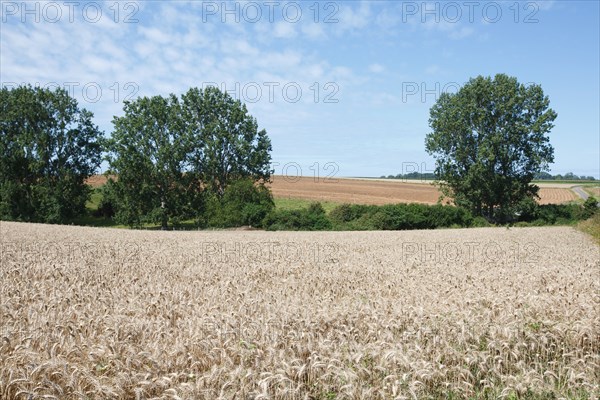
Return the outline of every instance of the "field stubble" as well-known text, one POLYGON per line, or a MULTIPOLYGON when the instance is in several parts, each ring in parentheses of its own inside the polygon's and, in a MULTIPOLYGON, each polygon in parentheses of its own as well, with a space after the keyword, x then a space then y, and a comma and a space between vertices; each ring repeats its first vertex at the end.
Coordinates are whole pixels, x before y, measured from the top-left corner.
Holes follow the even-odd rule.
POLYGON ((600 379, 599 248, 583 233, 567 227, 386 232, 142 232, 1 222, 0 317, 0 399, 156 398, 214 399, 219 398, 357 399, 438 398, 452 392, 458 397, 535 393, 553 392, 559 396, 598 396, 600 379))

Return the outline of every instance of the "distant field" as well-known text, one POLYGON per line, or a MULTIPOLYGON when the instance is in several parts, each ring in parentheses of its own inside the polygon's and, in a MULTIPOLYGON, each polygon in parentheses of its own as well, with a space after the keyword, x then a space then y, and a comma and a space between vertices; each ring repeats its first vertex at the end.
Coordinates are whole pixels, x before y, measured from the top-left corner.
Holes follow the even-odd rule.
POLYGON ((595 198, 600 198, 600 187, 584 187, 585 192, 586 191, 591 195, 597 197, 595 198))
MULTIPOLYGON (((393 203, 408 203, 412 202, 428 204, 436 204, 441 194, 431 183, 426 181, 356 178, 338 178, 331 180, 321 178, 317 180, 312 177, 294 177, 274 176, 270 185, 277 204, 285 208, 301 208, 313 201, 323 202, 326 210, 342 203, 383 205, 393 203)), ((577 200, 579 197, 569 189, 573 184, 558 182, 539 182, 540 190, 541 204, 558 204, 577 200)), ((103 185, 106 181, 105 176, 95 176, 87 180, 89 184, 95 187, 103 185)))
MULTIPOLYGON (((295 178, 275 176, 271 185, 272 192, 276 199, 302 199, 312 201, 324 201, 338 203, 369 204, 380 205, 394 203, 408 203, 412 202, 430 204, 435 204, 442 194, 430 182, 420 181, 409 181, 385 179, 362 179, 354 178, 350 179, 342 178, 334 180, 316 180, 311 177, 295 178)), ((540 189, 540 204, 558 204, 573 201, 579 198, 574 192, 569 189, 570 185, 544 183, 540 189)))

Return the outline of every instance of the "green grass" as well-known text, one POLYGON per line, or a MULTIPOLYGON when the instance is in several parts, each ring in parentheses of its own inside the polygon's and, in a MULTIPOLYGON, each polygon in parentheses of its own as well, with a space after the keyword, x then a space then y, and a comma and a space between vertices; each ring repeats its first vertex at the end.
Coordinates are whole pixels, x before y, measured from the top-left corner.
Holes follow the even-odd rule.
POLYGON ((86 208, 91 211, 95 211, 98 209, 100 202, 102 199, 102 195, 100 191, 100 188, 94 188, 91 195, 90 199, 86 203, 86 208))
MULTIPOLYGON (((295 210, 308 208, 310 204, 315 202, 314 200, 310 200, 293 198, 274 198, 276 209, 281 210, 295 210)), ((328 215, 333 209, 341 204, 341 203, 326 201, 319 201, 328 215)))

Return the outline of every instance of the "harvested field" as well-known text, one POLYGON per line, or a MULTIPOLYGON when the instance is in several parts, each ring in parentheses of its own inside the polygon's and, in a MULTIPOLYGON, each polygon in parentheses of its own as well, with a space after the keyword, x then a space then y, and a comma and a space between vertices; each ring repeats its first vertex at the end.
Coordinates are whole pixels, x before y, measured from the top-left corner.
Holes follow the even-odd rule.
MULTIPOLYGON (((412 202, 430 204, 436 204, 441 194, 435 186, 428 182, 373 179, 338 179, 331 181, 321 179, 317 181, 313 178, 306 177, 302 178, 275 176, 271 188, 274 196, 281 198, 295 198, 318 201, 330 201, 339 203, 370 204, 380 205, 394 203, 408 203, 412 202)), ((578 199, 577 195, 567 187, 544 187, 540 189, 540 204, 558 204, 578 199)))
POLYGON ((572 190, 564 188, 557 188, 541 187, 539 193, 540 197, 539 204, 559 204, 577 200, 579 197, 572 190))
POLYGON ((340 179, 328 180, 324 179, 316 180, 310 177, 292 177, 274 176, 271 186, 274 197, 289 198, 296 198, 319 201, 329 201, 341 203, 366 204, 374 204, 378 205, 405 202, 414 202, 430 204, 435 204, 441 193, 428 182, 406 182, 391 180, 387 181, 379 180, 340 179))
POLYGON ((0 222, 0 399, 164 398, 205 399, 370 399, 471 397, 486 394, 486 399, 530 392, 544 397, 595 398, 600 394, 600 304, 599 247, 582 233, 567 227, 380 232, 150 232, 0 222))
MULTIPOLYGON (((301 199, 315 201, 324 201, 338 203, 367 204, 380 205, 394 203, 412 203, 436 204, 441 194, 430 182, 422 181, 411 181, 376 179, 359 179, 351 178, 321 179, 317 180, 311 177, 294 177, 274 176, 271 186, 274 197, 288 199, 301 199)), ((540 204, 557 204, 575 200, 579 197, 568 188, 574 185, 549 184, 540 184, 540 204)), ((88 184, 94 187, 98 187, 106 183, 106 177, 97 174, 88 180, 88 184)))

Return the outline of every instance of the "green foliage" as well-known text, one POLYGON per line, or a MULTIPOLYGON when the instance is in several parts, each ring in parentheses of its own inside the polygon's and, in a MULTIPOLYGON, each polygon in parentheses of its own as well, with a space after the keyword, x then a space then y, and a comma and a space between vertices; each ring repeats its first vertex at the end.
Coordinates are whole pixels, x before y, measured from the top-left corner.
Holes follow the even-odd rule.
POLYGON ((593 216, 597 213, 598 213, 598 201, 595 197, 591 196, 589 196, 586 200, 583 205, 584 210, 583 211, 583 216, 582 214, 583 219, 587 219, 592 217, 593 216))
POLYGON ((330 217, 333 222, 338 224, 347 223, 354 220, 359 218, 363 215, 367 213, 376 209, 376 207, 374 206, 350 204, 343 204, 331 210, 330 217))
POLYGON ((92 215, 96 217, 109 218, 114 218, 118 201, 115 194, 115 183, 113 179, 109 179, 106 184, 96 190, 100 196, 100 200, 96 209, 92 211, 92 215))
POLYGON ((186 127, 191 132, 193 144, 192 158, 191 162, 194 170, 201 174, 203 181, 211 191, 221 196, 230 182, 245 178, 249 178, 255 181, 269 181, 271 173, 270 166, 272 145, 264 129, 259 131, 256 119, 248 114, 247 107, 238 100, 234 100, 227 92, 223 92, 214 86, 203 89, 192 88, 182 96, 182 116, 186 127))
POLYGON ((588 218, 593 215, 594 209, 591 207, 596 205, 591 201, 588 202, 588 208, 577 203, 561 204, 554 204, 540 205, 534 201, 529 199, 524 199, 516 208, 518 216, 516 226, 536 226, 559 225, 569 225, 588 218))
POLYGON ((297 210, 275 210, 265 217, 263 225, 267 230, 290 230, 294 231, 301 230, 315 231, 320 230, 328 230, 332 228, 332 225, 320 203, 312 203, 308 208, 297 210))
POLYGON ((443 93, 430 111, 429 125, 434 131, 426 136, 426 151, 436 157, 436 174, 439 178, 438 184, 444 194, 454 199, 455 204, 467 208, 476 216, 485 216, 489 221, 504 222, 511 221, 514 217, 518 204, 526 198, 533 198, 538 194, 539 187, 529 184, 537 173, 548 170, 548 164, 553 162, 553 149, 546 134, 554 127, 553 122, 557 115, 549 106, 549 99, 544 94, 540 86, 519 84, 515 78, 499 74, 493 78, 480 76, 471 80, 455 94, 443 93))
POLYGON ((207 202, 207 209, 206 213, 207 225, 211 227, 225 227, 250 226, 260 228, 264 219, 274 209, 274 202, 270 191, 262 184, 256 184, 250 179, 241 179, 230 184, 225 190, 222 198, 213 194, 207 202))
POLYGON ((160 223, 163 229, 167 228, 169 220, 193 217, 201 206, 201 181, 198 173, 191 168, 191 154, 194 147, 194 137, 186 127, 182 115, 181 105, 176 96, 172 95, 167 98, 159 96, 140 98, 132 102, 125 102, 124 108, 125 116, 115 117, 113 121, 115 128, 110 144, 110 159, 111 173, 118 175, 118 180, 113 182, 111 190, 115 211, 115 220, 119 223, 137 227, 144 223, 160 223))
POLYGON ((240 179, 246 179, 266 181, 270 178, 270 159, 271 143, 264 130, 258 131, 256 120, 248 114, 245 106, 217 88, 211 87, 204 90, 193 88, 179 98, 172 94, 166 98, 159 96, 140 98, 132 102, 125 102, 124 109, 125 115, 114 119, 115 130, 110 143, 110 158, 111 172, 119 176, 111 189, 115 221, 132 226, 139 226, 144 223, 160 223, 165 230, 171 222, 174 226, 184 220, 195 218, 204 223, 231 226, 238 223, 256 224, 266 215, 264 203, 246 204, 241 210, 229 205, 237 202, 221 201, 229 184, 240 179), (205 207, 211 211, 203 216, 205 207))
POLYGON ((474 217, 471 224, 471 227, 489 227, 494 226, 488 222, 484 217, 478 216, 479 217, 474 217))
POLYGON ((428 206, 428 205, 412 203, 413 204, 393 204, 381 206, 373 206, 344 204, 331 211, 330 217, 336 229, 361 230, 397 230, 420 229, 431 229, 456 226, 461 227, 466 227, 471 225, 473 219, 468 211, 457 207, 438 205, 428 206))
POLYGON ((0 88, 0 219, 56 223, 62 223, 85 214, 85 205, 90 196, 90 190, 84 181, 95 172, 101 161, 102 134, 92 122, 93 113, 79 108, 76 100, 70 97, 66 91, 61 89, 51 90, 28 86, 21 86, 14 89, 0 88))

